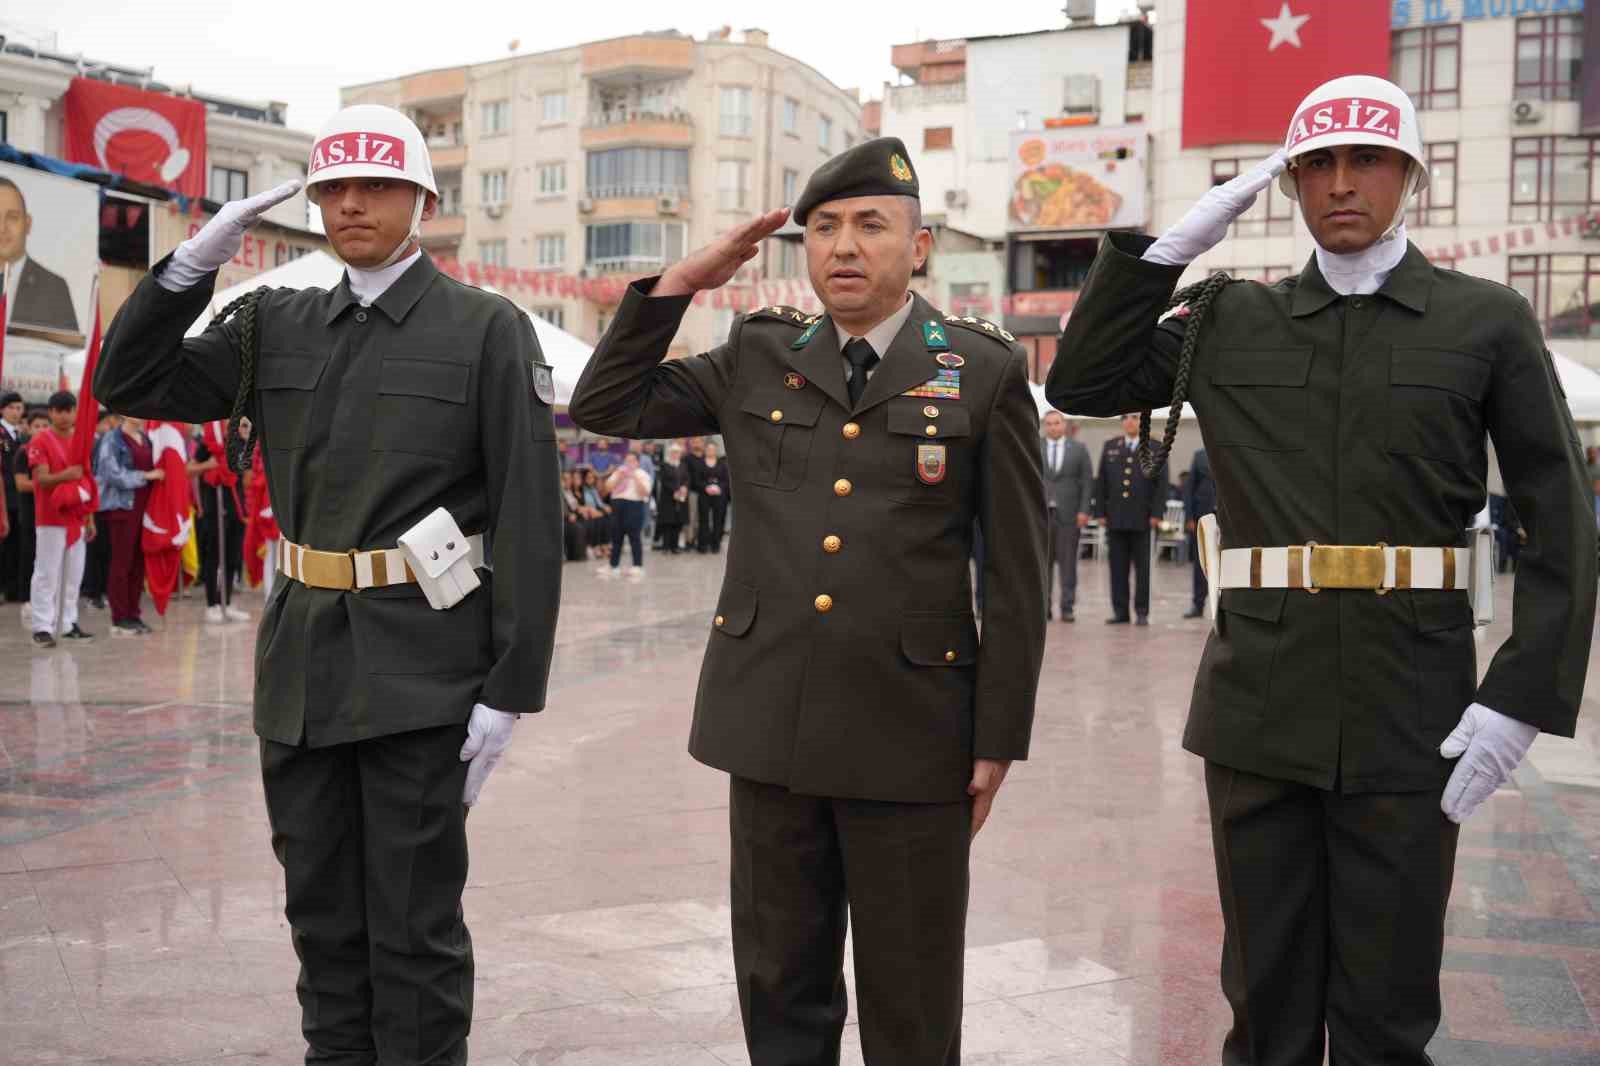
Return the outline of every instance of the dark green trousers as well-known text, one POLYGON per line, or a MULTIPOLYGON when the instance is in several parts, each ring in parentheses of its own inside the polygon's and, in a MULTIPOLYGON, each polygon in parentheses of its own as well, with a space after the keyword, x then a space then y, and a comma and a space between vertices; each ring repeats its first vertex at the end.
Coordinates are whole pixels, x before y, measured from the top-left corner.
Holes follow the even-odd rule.
POLYGON ((285 871, 285 912, 301 967, 297 986, 309 1065, 326 1066, 457 1066, 466 1062, 473 984, 471 941, 462 917, 461 900, 467 872, 465 809, 461 803, 467 764, 459 760, 465 726, 446 726, 314 749, 261 741, 262 771, 274 850, 285 871))
POLYGON ((730 788, 732 934, 738 994, 752 1066, 837 1066, 848 1004, 842 967, 847 924, 853 922, 860 1037, 867 1066, 955 1066, 959 1063, 971 804, 907 804, 796 795, 786 789, 733 776, 730 788))
POLYGON ((1439 977, 1445 912, 1453 875, 1458 828, 1439 811, 1440 791, 1343 795, 1206 763, 1206 782, 1225 931, 1220 978, 1235 1019, 1222 1051, 1223 1066, 1323 1066, 1325 1035, 1329 1066, 1430 1066, 1425 1049, 1441 1018, 1439 977))

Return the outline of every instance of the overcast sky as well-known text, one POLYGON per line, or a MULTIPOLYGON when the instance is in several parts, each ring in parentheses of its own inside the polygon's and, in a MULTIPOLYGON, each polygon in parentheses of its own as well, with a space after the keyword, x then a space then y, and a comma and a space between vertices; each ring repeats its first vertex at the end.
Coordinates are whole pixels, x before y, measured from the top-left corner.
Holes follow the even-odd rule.
MULTIPOLYGON (((772 47, 809 63, 841 87, 862 87, 864 100, 880 96, 882 83, 895 75, 889 61, 889 46, 924 39, 1020 32, 1063 26, 1063 0, 986 0, 968 5, 939 0, 919 5, 863 2, 748 0, 720 3, 617 0, 508 2, 503 0, 160 0, 2 0, 0 31, 54 31, 60 51, 136 68, 151 66, 164 83, 242 99, 286 101, 290 126, 314 131, 338 106, 338 87, 420 70, 499 58, 514 39, 526 53, 636 32, 673 28, 700 37, 723 24, 767 29, 772 47)), ((1102 19, 1133 7, 1133 0, 1098 0, 1102 19)))

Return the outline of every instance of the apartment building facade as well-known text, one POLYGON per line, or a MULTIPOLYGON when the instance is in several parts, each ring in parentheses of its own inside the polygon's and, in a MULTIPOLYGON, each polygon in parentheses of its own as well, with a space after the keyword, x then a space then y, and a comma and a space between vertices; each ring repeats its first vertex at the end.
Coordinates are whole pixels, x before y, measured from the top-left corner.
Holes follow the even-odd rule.
MULTIPOLYGON (((805 63, 772 49, 763 30, 722 30, 699 39, 673 32, 630 36, 455 68, 423 72, 343 89, 344 103, 380 103, 404 109, 428 136, 441 196, 440 215, 425 226, 424 243, 443 263, 483 279, 569 332, 594 342, 605 329, 626 281, 658 272, 724 230, 768 208, 792 202, 816 166, 861 138, 861 107, 856 93, 838 88, 805 63)), ((690 309, 673 351, 705 351, 725 338, 735 312, 730 300, 708 293, 690 309)), ((734 284, 753 293, 755 283, 805 278, 798 247, 776 241, 734 284)))

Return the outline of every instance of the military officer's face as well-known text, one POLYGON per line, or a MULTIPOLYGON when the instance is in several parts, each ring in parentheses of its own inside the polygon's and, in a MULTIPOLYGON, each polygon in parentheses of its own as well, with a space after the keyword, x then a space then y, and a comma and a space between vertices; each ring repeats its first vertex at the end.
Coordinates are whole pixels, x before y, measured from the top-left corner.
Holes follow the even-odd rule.
POLYGON ((804 239, 811 283, 821 302, 837 323, 872 326, 893 314, 904 303, 912 273, 926 261, 932 237, 920 224, 916 202, 909 197, 891 195, 847 198, 822 204, 808 212, 804 239))
POLYGON ((0 262, 9 264, 21 258, 26 252, 27 239, 31 229, 31 219, 26 210, 20 191, 8 185, 0 185, 0 262))
MULTIPOLYGON (((409 235, 417 187, 409 182, 374 179, 321 182, 318 187, 318 203, 326 232, 339 258, 350 266, 369 269, 380 265, 409 235)), ((434 217, 436 198, 429 194, 421 217, 426 220, 434 217)))
POLYGON ((1050 412, 1044 417, 1043 427, 1046 437, 1051 440, 1059 440, 1066 434, 1066 418, 1057 412, 1050 412))
POLYGON ((1122 417, 1121 424, 1124 436, 1131 437, 1138 435, 1140 424, 1140 416, 1137 414, 1127 414, 1122 417))
POLYGON ((1397 150, 1380 146, 1339 146, 1310 153, 1294 161, 1300 204, 1309 229, 1320 246, 1336 254, 1356 254, 1374 245, 1393 221, 1404 194, 1410 159, 1397 150))

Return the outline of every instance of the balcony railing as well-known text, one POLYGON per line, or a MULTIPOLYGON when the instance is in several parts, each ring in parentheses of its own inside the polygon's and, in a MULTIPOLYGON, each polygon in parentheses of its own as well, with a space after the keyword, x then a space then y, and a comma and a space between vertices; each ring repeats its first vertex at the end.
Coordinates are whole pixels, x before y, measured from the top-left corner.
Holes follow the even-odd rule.
POLYGON ((896 111, 942 104, 961 104, 966 102, 966 84, 964 80, 951 82, 918 84, 888 87, 888 99, 890 107, 896 111))
POLYGON ((638 122, 653 123, 668 123, 692 126, 693 120, 691 114, 681 108, 674 107, 665 111, 660 111, 636 108, 620 108, 590 111, 585 123, 585 128, 606 128, 638 122))
POLYGON ((688 187, 684 185, 677 185, 649 183, 637 184, 609 184, 589 186, 585 195, 593 199, 631 199, 670 196, 682 199, 688 197, 688 187))
POLYGON ((660 270, 666 263, 663 257, 634 257, 595 258, 587 261, 587 268, 598 273, 647 273, 660 270))

